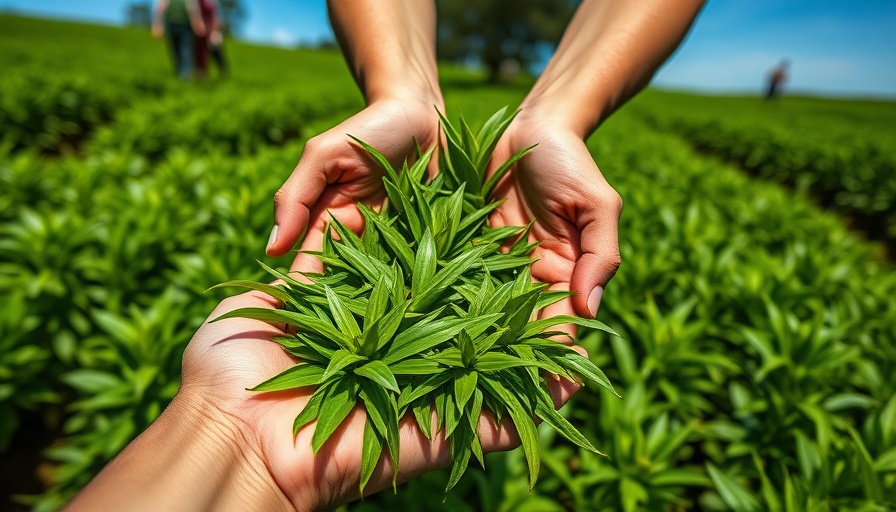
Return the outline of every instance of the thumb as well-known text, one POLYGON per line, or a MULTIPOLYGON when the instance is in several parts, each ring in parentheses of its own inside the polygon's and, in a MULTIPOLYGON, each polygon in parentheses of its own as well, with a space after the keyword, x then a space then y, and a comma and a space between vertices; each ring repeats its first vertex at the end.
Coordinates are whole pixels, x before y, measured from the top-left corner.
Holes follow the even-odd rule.
POLYGON ((308 226, 312 208, 328 184, 326 169, 327 164, 326 153, 316 137, 307 142, 297 166, 285 183, 276 193, 274 197, 275 210, 274 214, 275 222, 269 237, 266 253, 272 257, 282 256, 294 247, 297 241, 302 238, 308 226))
POLYGON ((616 191, 608 187, 609 193, 592 194, 592 198, 585 203, 587 210, 580 216, 577 225, 580 230, 580 239, 581 255, 574 266, 570 287, 571 291, 577 293, 572 298, 574 308, 577 314, 583 317, 594 318, 598 309, 604 288, 617 271, 621 262, 618 239, 618 222, 622 209, 622 201, 616 191))

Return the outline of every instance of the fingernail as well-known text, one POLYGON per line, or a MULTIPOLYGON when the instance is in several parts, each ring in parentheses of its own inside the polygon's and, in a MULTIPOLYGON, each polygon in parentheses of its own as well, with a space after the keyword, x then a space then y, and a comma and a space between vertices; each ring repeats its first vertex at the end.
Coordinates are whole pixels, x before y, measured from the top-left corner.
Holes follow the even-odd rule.
POLYGON ((593 289, 588 298, 588 303, 587 301, 588 308, 592 315, 592 316, 596 316, 602 297, 603 292, 604 290, 602 286, 598 286, 593 289))
POLYGON ((275 224, 272 229, 267 243, 266 251, 270 251, 272 245, 276 242, 278 229, 278 226, 275 224))

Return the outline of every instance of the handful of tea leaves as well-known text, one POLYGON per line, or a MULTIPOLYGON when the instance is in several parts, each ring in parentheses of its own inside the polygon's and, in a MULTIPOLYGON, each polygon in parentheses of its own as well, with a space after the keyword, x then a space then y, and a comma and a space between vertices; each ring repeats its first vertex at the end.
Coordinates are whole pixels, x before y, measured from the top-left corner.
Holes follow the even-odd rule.
POLYGON ((550 291, 531 280, 532 249, 527 227, 488 227, 488 217, 501 203, 489 199, 493 188, 510 167, 532 147, 517 153, 485 180, 486 168, 498 140, 514 117, 504 109, 493 115, 475 135, 461 117, 459 132, 442 116, 447 148, 439 154, 439 174, 430 181, 426 172, 433 150, 420 154, 416 162, 397 171, 375 148, 355 139, 386 171, 383 179, 388 200, 380 212, 358 204, 367 224, 360 237, 334 219, 320 252, 314 253, 325 265, 324 273, 309 275, 312 284, 301 283, 286 274, 264 267, 285 284, 275 286, 243 281, 224 283, 261 290, 283 301, 283 310, 244 308, 218 318, 243 317, 289 324, 296 332, 274 339, 300 362, 252 390, 262 392, 317 386, 309 401, 294 421, 294 433, 316 420, 311 444, 315 454, 358 403, 363 404, 367 417, 363 439, 361 482, 362 493, 385 447, 397 472, 399 457, 399 419, 411 412, 428 439, 441 430, 451 449, 452 467, 447 489, 454 487, 473 456, 484 465, 478 428, 482 411, 488 408, 498 421, 509 415, 520 436, 532 487, 537 479, 540 454, 535 418, 539 418, 580 447, 597 451, 555 408, 541 371, 594 384, 615 392, 606 377, 588 358, 549 338, 560 333, 550 329, 565 322, 613 332, 601 322, 566 316, 530 321, 538 309, 568 297, 570 293, 550 291), (433 408, 437 417, 433 431, 433 408))

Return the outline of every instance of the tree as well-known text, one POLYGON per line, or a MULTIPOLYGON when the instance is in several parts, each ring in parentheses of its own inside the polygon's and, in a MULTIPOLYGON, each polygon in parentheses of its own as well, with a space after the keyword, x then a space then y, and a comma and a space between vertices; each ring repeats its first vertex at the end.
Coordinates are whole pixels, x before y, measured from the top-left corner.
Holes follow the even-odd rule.
POLYGON ((239 0, 218 0, 219 9, 219 13, 222 23, 222 31, 227 35, 233 35, 238 34, 245 19, 247 13, 243 3, 239 0))
POLYGON ((140 2, 132 2, 126 6, 126 10, 125 12, 127 25, 141 27, 150 27, 152 23, 152 7, 150 2, 146 1, 140 2))
POLYGON ((578 2, 574 0, 442 0, 437 3, 438 11, 437 47, 440 58, 457 61, 476 59, 488 69, 488 78, 492 83, 501 79, 501 64, 514 61, 524 69, 536 61, 540 50, 555 47, 578 2))

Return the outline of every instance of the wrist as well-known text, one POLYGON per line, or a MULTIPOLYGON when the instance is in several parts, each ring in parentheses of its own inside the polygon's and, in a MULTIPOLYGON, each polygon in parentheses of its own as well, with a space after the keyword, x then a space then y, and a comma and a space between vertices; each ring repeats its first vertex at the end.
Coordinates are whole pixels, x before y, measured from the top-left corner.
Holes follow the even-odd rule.
POLYGON ((273 479, 265 463, 257 440, 253 438, 240 420, 218 409, 204 400, 196 400, 182 390, 165 412, 171 415, 172 430, 179 431, 184 437, 185 458, 192 459, 192 463, 201 470, 208 483, 207 487, 214 501, 209 502, 209 508, 229 510, 294 510, 293 506, 273 479))
POLYGON ((542 126, 565 132, 571 132, 583 141, 587 139, 603 119, 603 110, 600 105, 584 105, 580 103, 576 105, 561 94, 555 94, 551 91, 542 92, 535 87, 521 104, 517 121, 522 125, 542 126))
POLYGON ((368 105, 381 101, 389 100, 412 101, 423 103, 427 108, 436 107, 444 111, 444 100, 438 82, 438 77, 432 64, 433 71, 429 71, 426 64, 407 61, 391 69, 383 70, 365 75, 363 71, 359 73, 362 77, 362 91, 368 105))
POLYGON ((70 504, 70 510, 293 510, 291 504, 274 481, 258 452, 257 444, 250 441, 235 419, 204 402, 179 393, 162 415, 103 470, 70 504))

